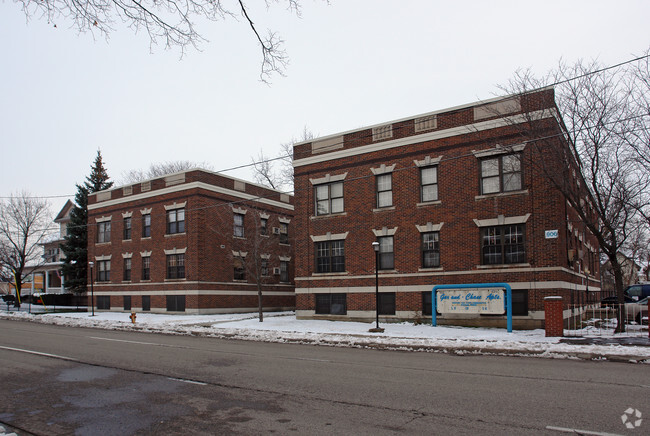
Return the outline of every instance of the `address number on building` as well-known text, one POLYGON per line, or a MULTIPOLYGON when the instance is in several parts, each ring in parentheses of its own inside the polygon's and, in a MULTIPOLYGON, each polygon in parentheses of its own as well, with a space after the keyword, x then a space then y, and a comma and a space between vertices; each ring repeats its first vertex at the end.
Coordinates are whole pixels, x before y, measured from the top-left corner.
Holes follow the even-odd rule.
POLYGON ((558 230, 546 230, 545 233, 545 238, 548 239, 554 239, 558 238, 558 230))

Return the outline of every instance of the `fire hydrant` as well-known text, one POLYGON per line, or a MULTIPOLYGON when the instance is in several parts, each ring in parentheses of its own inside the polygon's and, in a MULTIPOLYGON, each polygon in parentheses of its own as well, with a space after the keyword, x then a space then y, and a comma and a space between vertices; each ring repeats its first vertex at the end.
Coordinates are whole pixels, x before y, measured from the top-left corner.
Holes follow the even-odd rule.
POLYGON ((136 313, 134 312, 132 312, 130 316, 130 318, 133 324, 135 324, 136 320, 136 313))

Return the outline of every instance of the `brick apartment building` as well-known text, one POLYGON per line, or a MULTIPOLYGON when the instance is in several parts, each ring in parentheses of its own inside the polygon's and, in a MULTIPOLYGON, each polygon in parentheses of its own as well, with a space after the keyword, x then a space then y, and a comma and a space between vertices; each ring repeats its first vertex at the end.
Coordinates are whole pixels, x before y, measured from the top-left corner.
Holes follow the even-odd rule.
MULTIPOLYGON (((599 288, 598 244, 545 174, 553 165, 572 176, 577 190, 582 186, 574 165, 545 150, 567 149, 562 123, 555 106, 552 88, 526 95, 474 103, 324 137, 294 145, 296 208, 295 218, 296 308, 297 318, 375 319, 375 254, 372 243, 379 241, 379 314, 384 321, 431 317, 431 292, 433 285, 505 282, 513 287, 513 323, 516 329, 543 326, 543 297, 559 295, 575 303, 597 298, 599 288), (532 145, 532 137, 543 138, 532 145)), ((438 323, 505 326, 505 315, 444 315, 438 315, 438 323)))
POLYGON ((194 169, 88 195, 88 258, 93 264, 95 305, 97 310, 209 313, 256 311, 258 306, 258 283, 263 292, 263 306, 265 310, 282 310, 295 308, 293 252, 293 196, 233 178, 199 169, 194 169))

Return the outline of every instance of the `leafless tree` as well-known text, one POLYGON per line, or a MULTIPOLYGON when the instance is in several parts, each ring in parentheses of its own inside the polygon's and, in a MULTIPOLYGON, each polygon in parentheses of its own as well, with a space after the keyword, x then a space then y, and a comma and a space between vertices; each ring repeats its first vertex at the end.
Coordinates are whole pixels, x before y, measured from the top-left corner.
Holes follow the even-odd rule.
MULTIPOLYGON (((249 25, 262 53, 260 79, 267 84, 274 73, 283 75, 289 60, 283 47, 284 42, 277 32, 268 30, 264 33, 259 31, 252 18, 249 9, 242 0, 145 0, 139 1, 117 0, 15 0, 22 8, 28 19, 34 17, 43 18, 56 27, 59 21, 70 22, 71 26, 81 33, 89 32, 107 37, 116 30, 120 21, 135 32, 143 31, 150 37, 150 46, 161 44, 166 48, 179 47, 182 55, 188 46, 196 48, 206 40, 196 25, 202 21, 215 21, 240 18, 249 25)), ((300 17, 301 13, 301 5, 299 0, 266 0, 267 9, 276 3, 284 4, 286 9, 300 17)))
POLYGON ((17 299, 16 303, 18 306, 23 282, 27 274, 27 267, 37 266, 45 261, 42 256, 42 248, 38 244, 44 241, 52 231, 49 227, 51 220, 48 201, 31 196, 25 191, 13 195, 7 200, 0 203, 0 263, 4 269, 8 271, 16 287, 17 299))
POLYGON ((299 139, 294 138, 289 142, 280 144, 280 150, 276 158, 272 158, 264 154, 263 150, 260 150, 257 157, 251 158, 253 169, 253 175, 255 182, 274 189, 292 193, 294 184, 293 159, 293 146, 297 143, 310 140, 314 138, 314 134, 305 126, 299 139))
MULTIPOLYGON (((572 65, 563 62, 545 78, 537 79, 528 71, 518 71, 508 85, 501 88, 509 94, 519 95, 523 102, 530 91, 543 89, 547 84, 554 84, 555 102, 547 102, 552 107, 556 106, 564 125, 563 132, 554 132, 532 116, 522 130, 537 156, 531 164, 536 165, 545 176, 562 194, 579 219, 597 239, 602 251, 611 265, 619 301, 623 302, 624 279, 618 253, 623 252, 636 225, 639 205, 648 188, 648 181, 640 167, 635 147, 641 147, 642 138, 647 137, 647 125, 639 130, 638 119, 644 116, 635 104, 630 82, 634 80, 633 64, 625 64, 615 68, 604 68, 596 62, 579 61, 572 65)), ((624 331, 623 313, 620 313, 617 331, 624 331)))
POLYGON ((266 286, 277 283, 277 274, 273 271, 280 266, 276 260, 278 255, 279 238, 286 237, 289 245, 288 234, 276 234, 271 227, 265 226, 270 215, 258 209, 255 204, 246 202, 245 204, 237 203, 237 207, 243 207, 246 211, 240 223, 233 224, 235 212, 226 202, 215 209, 217 220, 211 230, 215 234, 226 235, 233 234, 232 242, 225 245, 230 250, 226 252, 225 258, 233 265, 234 280, 243 281, 254 285, 257 291, 258 301, 258 320, 263 323, 263 293, 266 286))
POLYGON ((119 181, 118 184, 126 184, 137 183, 146 180, 163 176, 174 173, 196 168, 206 169, 212 171, 213 169, 212 165, 206 162, 196 162, 184 160, 179 161, 170 161, 151 164, 147 170, 137 169, 123 172, 119 181))

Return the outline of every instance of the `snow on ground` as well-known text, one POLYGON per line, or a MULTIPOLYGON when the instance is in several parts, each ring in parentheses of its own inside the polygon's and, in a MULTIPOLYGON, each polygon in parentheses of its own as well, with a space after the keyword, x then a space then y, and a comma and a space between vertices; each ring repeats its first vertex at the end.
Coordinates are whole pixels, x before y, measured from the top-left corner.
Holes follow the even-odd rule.
POLYGON ((608 345, 584 344, 580 345, 561 342, 561 338, 546 338, 544 330, 516 330, 510 333, 503 329, 416 325, 412 323, 380 323, 384 333, 370 333, 369 328, 374 327, 374 323, 316 320, 297 320, 293 312, 265 313, 264 322, 260 323, 257 318, 257 313, 206 315, 173 315, 146 313, 138 313, 135 325, 129 318, 130 313, 118 312, 98 312, 93 316, 86 312, 33 314, 22 312, 0 312, 0 316, 11 319, 20 319, 57 325, 151 332, 273 342, 296 343, 335 346, 362 347, 403 350, 433 351, 460 354, 468 353, 522 355, 533 355, 543 357, 629 360, 650 362, 650 347, 613 344, 608 345))

